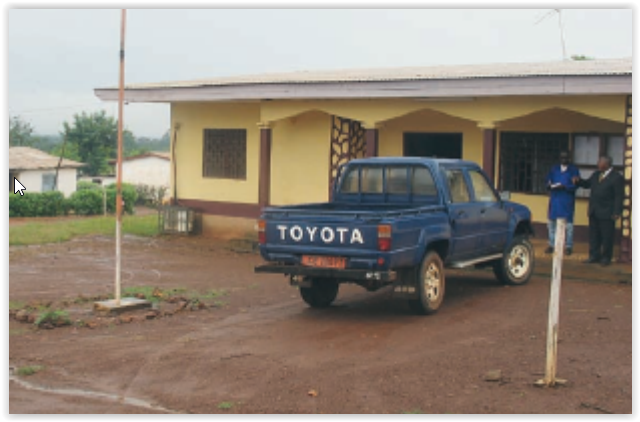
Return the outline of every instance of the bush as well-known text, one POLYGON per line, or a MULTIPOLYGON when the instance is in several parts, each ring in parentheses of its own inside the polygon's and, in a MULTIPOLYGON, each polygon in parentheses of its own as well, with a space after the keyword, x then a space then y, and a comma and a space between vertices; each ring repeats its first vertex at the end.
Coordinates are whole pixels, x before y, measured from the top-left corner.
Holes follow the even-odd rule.
POLYGON ((157 186, 141 184, 135 186, 137 194, 137 199, 136 204, 139 205, 154 207, 157 207, 161 205, 166 194, 169 188, 165 186, 157 186))
MULTIPOLYGON (((134 207, 138 196, 135 188, 132 184, 122 183, 122 196, 124 203, 124 212, 130 214, 134 214, 134 207)), ((111 213, 115 213, 116 207, 116 184, 112 184, 107 187, 107 210, 111 213)))
POLYGON ((77 181, 77 186, 76 190, 78 191, 87 190, 102 190, 102 186, 99 184, 87 181, 79 181, 78 183, 77 181))
POLYGON ((55 216, 64 215, 68 213, 70 206, 69 202, 60 191, 53 191, 52 192, 36 193, 25 192, 24 196, 20 196, 10 193, 9 196, 9 217, 30 217, 55 216))
POLYGON ((103 213, 103 195, 102 190, 90 189, 77 190, 72 194, 69 201, 76 215, 95 215, 103 213))

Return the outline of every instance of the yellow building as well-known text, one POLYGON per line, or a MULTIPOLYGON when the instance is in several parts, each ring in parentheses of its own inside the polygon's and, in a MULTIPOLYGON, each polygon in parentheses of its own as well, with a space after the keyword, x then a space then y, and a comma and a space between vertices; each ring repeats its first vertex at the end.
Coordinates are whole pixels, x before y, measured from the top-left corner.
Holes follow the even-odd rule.
MULTIPOLYGON (((631 121, 632 59, 540 63, 396 68, 326 72, 300 72, 128 86, 124 95, 127 102, 159 102, 171 105, 172 157, 172 194, 177 202, 202 212, 204 231, 231 236, 246 234, 263 206, 328 201, 331 183, 338 166, 354 157, 411 155, 461 158, 479 162, 500 190, 512 192, 512 199, 531 207, 538 236, 545 238, 548 200, 544 178, 564 148, 570 151, 584 178, 592 172, 600 155, 612 155, 616 169, 625 174, 625 209, 620 231, 622 259, 631 258, 631 121)), ((577 240, 586 238, 588 192, 579 190, 575 220, 577 240)), ((103 100, 115 101, 119 92, 114 88, 96 89, 96 95, 103 100)))

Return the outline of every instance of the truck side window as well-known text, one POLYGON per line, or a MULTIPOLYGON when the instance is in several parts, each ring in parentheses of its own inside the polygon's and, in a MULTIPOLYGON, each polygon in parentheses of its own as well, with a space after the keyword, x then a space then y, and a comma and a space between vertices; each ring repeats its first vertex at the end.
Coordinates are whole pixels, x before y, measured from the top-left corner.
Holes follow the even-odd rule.
POLYGON ((460 203, 469 202, 470 200, 467 184, 464 178, 463 172, 460 170, 446 170, 445 172, 449 190, 451 197, 451 201, 454 203, 460 203))
POLYGON ((362 179, 361 186, 362 193, 369 194, 379 194, 383 193, 383 167, 375 167, 362 167, 361 174, 362 179))
POLYGON ((352 194, 358 194, 358 184, 359 178, 358 167, 351 169, 344 177, 340 191, 343 193, 352 194))
POLYGON ((481 202, 496 202, 498 201, 494 191, 488 183, 483 175, 477 170, 469 171, 469 173, 471 179, 475 196, 475 200, 481 202))
POLYGON ((437 196, 437 189, 433 177, 431 173, 427 168, 423 167, 415 167, 413 172, 412 189, 412 194, 414 195, 437 196))
POLYGON ((403 195, 407 195, 408 191, 407 176, 407 167, 388 167, 386 176, 387 182, 387 193, 392 194, 403 195))

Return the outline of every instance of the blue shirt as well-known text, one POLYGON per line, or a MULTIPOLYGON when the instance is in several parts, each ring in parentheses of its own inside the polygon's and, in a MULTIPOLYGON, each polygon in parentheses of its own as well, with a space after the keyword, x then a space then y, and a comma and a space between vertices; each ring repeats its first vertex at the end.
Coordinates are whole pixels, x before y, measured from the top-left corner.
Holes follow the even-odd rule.
POLYGON ((561 165, 557 165, 552 168, 547 177, 547 186, 550 190, 550 197, 548 211, 548 220, 555 220, 559 218, 566 218, 568 223, 573 223, 575 208, 575 193, 578 186, 571 181, 575 177, 580 177, 579 169, 570 163, 563 173, 561 165), (552 188, 551 185, 560 184, 562 188, 552 188))

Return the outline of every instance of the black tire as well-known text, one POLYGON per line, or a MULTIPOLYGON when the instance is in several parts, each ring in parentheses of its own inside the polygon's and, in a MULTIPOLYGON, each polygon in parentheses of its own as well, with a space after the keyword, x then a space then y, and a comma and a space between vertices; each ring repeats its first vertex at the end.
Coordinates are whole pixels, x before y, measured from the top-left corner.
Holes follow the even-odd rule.
POLYGON ((312 287, 299 287, 301 298, 312 308, 324 308, 329 307, 336 298, 339 290, 339 283, 331 279, 311 279, 312 287))
POLYGON ((535 264, 535 257, 534 248, 526 236, 516 236, 512 241, 504 253, 503 258, 495 262, 493 266, 494 273, 499 281, 503 284, 512 285, 524 285, 529 281, 532 275, 535 264))
POLYGON ((429 251, 425 256, 419 270, 417 277, 417 287, 419 294, 419 299, 414 299, 409 301, 410 308, 416 313, 420 315, 429 315, 435 313, 439 308, 443 301, 445 293, 445 279, 444 266, 441 258, 437 252, 433 251, 429 251))

